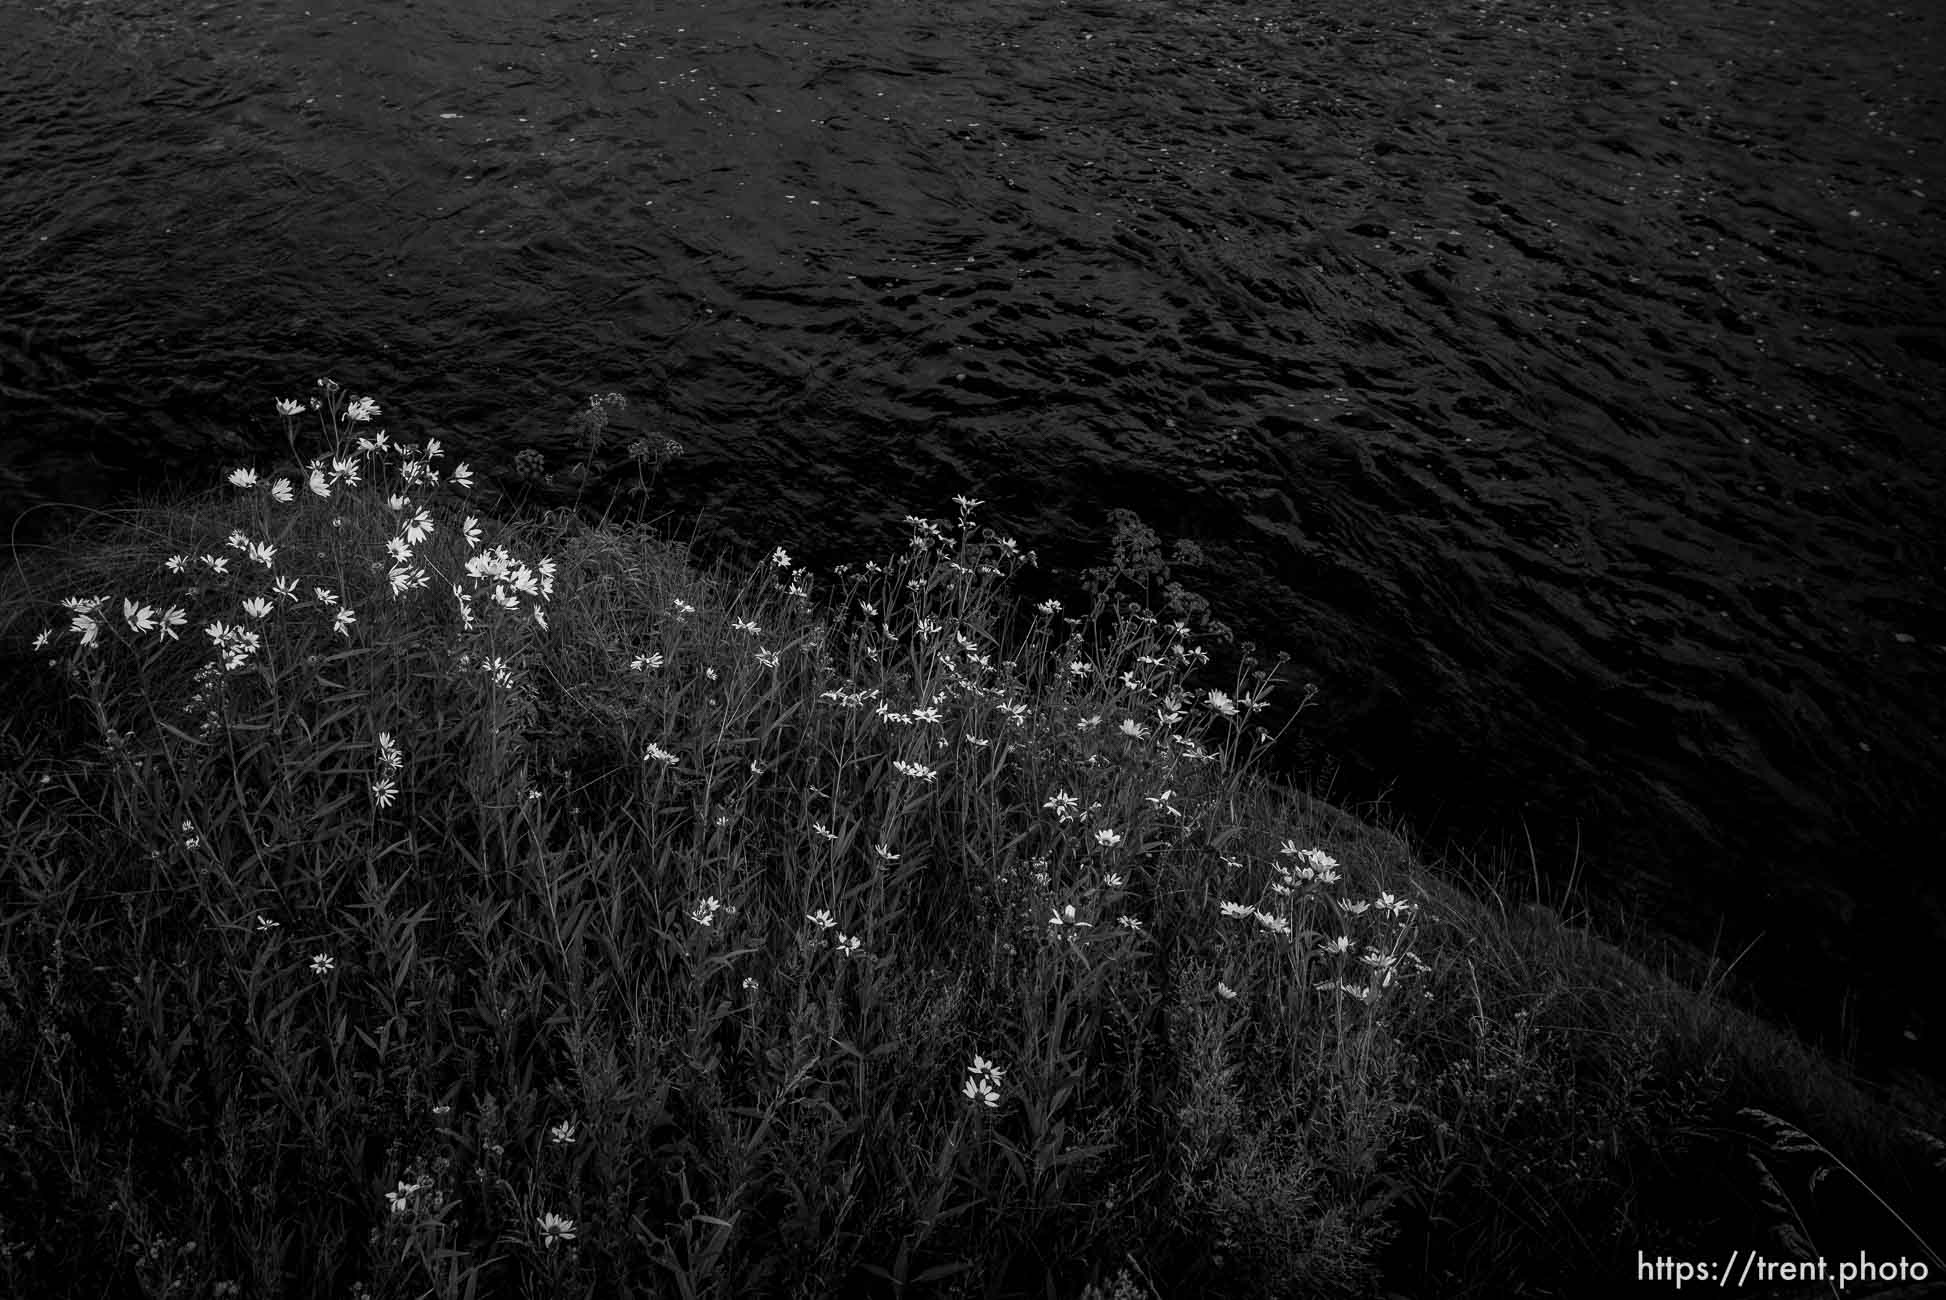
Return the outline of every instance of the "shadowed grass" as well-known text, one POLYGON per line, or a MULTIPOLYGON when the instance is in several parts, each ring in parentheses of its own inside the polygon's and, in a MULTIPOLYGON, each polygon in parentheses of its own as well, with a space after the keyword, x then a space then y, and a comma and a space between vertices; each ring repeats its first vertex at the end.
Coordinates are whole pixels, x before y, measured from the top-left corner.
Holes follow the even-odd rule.
MULTIPOLYGON (((255 1296, 1524 1295, 1633 1283, 1638 1253, 1703 1257, 1743 1248, 1935 1259, 1939 1115, 1900 1112, 1781 1035, 1539 907, 1455 887, 1392 835, 1252 772, 1275 667, 1209 682, 1196 629, 1111 600, 1155 539, 1124 518, 1086 618, 1011 603, 1004 585, 1029 555, 972 522, 919 520, 891 555, 813 575, 782 549, 738 573, 630 524, 475 508, 440 452, 366 435, 377 407, 327 385, 290 419, 315 416, 330 448, 320 460, 108 515, 53 556, 23 557, 7 601, 16 693, 0 771, 0 1152, 0 1280, 11 1294, 255 1296)), ((596 398, 580 421, 591 460, 614 401, 596 398)), ((1209 607, 1172 584, 1169 606, 1206 617, 1209 607)))

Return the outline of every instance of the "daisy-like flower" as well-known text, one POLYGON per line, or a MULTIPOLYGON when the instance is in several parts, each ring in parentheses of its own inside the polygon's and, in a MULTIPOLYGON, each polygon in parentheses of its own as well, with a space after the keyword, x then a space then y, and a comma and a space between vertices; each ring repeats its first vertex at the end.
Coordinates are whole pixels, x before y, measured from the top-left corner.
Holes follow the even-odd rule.
POLYGON ((397 1190, 385 1194, 392 1213, 396 1215, 405 1213, 410 1207, 411 1200, 418 1190, 418 1184, 401 1181, 397 1184, 397 1190))
POLYGON ((909 777, 930 782, 936 781, 938 774, 936 770, 915 762, 907 762, 900 760, 894 760, 893 765, 899 772, 909 777))
POLYGON ((335 959, 328 954, 320 953, 313 956, 311 963, 311 969, 315 975, 322 976, 328 974, 335 968, 335 959))
POLYGON ((281 504, 289 504, 293 498, 293 487, 289 479, 285 477, 278 477, 269 486, 269 491, 273 498, 281 504))
POLYGON ((370 422, 379 412, 379 404, 371 397, 357 397, 350 402, 345 413, 347 419, 359 423, 370 422))
POLYGON ((880 859, 886 861, 898 861, 901 855, 892 851, 889 846, 882 842, 874 846, 873 852, 880 859))
POLYGON ((694 613, 696 608, 694 605, 679 599, 673 599, 672 603, 673 609, 679 619, 684 618, 688 615, 694 613))
POLYGON ((845 935, 841 931, 834 943, 834 948, 843 956, 848 958, 856 956, 860 950, 862 942, 858 937, 845 935))
POLYGON ((249 542, 245 548, 247 559, 268 568, 274 567, 274 560, 276 548, 268 542, 249 542))
POLYGON ((733 622, 733 627, 738 631, 753 635, 760 634, 760 626, 753 621, 746 619, 738 619, 733 622))
POLYGON ((1337 901, 1340 911, 1355 916, 1363 914, 1370 909, 1372 905, 1369 901, 1341 899, 1337 901))
POLYGON ((575 1221, 551 1212, 543 1216, 538 1217, 536 1221, 541 1233, 543 1246, 550 1249, 560 1242, 574 1240, 576 1233, 575 1221))
POLYGON ((435 531, 434 521, 426 509, 422 508, 403 524, 405 537, 409 544, 416 546, 422 542, 435 531))
POLYGON ((1327 957, 1349 955, 1353 946, 1353 940, 1348 935, 1341 935, 1333 939, 1321 943, 1318 950, 1320 954, 1327 957))
POLYGON ((472 487, 472 474, 469 464, 464 461, 454 467, 449 476, 449 480, 468 490, 472 487))
POLYGON ((233 485, 239 488, 246 489, 257 486, 259 481, 256 471, 251 468, 239 468, 232 471, 227 480, 233 485))
POLYGON ((644 761, 657 761, 669 766, 675 766, 679 761, 678 756, 652 742, 647 747, 644 754, 644 761))
POLYGON ((329 499, 331 495, 331 487, 324 470, 320 467, 313 467, 308 471, 306 482, 307 489, 315 496, 321 499, 329 499))
POLYGON ((1308 864, 1317 870, 1328 870, 1340 865, 1336 859, 1316 848, 1310 848, 1300 852, 1299 856, 1303 857, 1308 864))
POLYGON ((93 646, 99 637, 100 622, 91 614, 78 613, 73 616, 70 630, 79 636, 82 646, 93 646))
POLYGON ((955 495, 952 499, 960 506, 962 513, 969 513, 978 506, 984 504, 984 500, 978 500, 962 495, 955 495))
POLYGON ((828 930, 835 927, 835 920, 828 909, 820 909, 812 913, 806 914, 806 919, 816 925, 821 930, 828 930))
POLYGON ((778 567, 787 570, 793 568, 793 563, 785 548, 778 547, 770 558, 772 563, 778 567))
POLYGON ((200 557, 205 566, 212 572, 220 574, 227 573, 228 569, 228 557, 205 554, 200 557))
POLYGON ((572 1145, 576 1140, 576 1123, 572 1121, 563 1121, 550 1128, 549 1135, 550 1141, 557 1145, 572 1145))
POLYGON ((1221 915, 1228 918, 1254 917, 1256 909, 1248 904, 1230 901, 1222 901, 1220 905, 1221 915))
POLYGON ((977 1077, 984 1077, 997 1088, 1002 1081, 1006 1070, 976 1053, 968 1072, 977 1077))
POLYGON ((348 638, 350 625, 356 621, 355 613, 349 609, 341 609, 336 612, 333 621, 333 630, 348 638))
POLYGON ((1064 821, 1072 815, 1078 806, 1078 799, 1063 790, 1058 792, 1042 805, 1043 807, 1055 811, 1064 821))
POLYGON ((1232 699, 1222 691, 1213 689, 1208 692, 1207 703, 1209 708, 1227 717, 1234 717, 1238 715, 1238 708, 1232 699))
POLYGON ((271 601, 262 597, 253 597, 245 600, 242 604, 243 611, 253 618, 261 620, 269 615, 273 607, 271 601))
POLYGON ((1111 872, 1104 875, 1102 883, 1105 888, 1115 890, 1122 888, 1125 882, 1120 874, 1111 872))
POLYGON ((1416 904, 1398 898, 1388 891, 1384 891, 1373 902, 1374 907, 1395 917, 1407 915, 1417 910, 1416 904))
POLYGON ((984 1078, 969 1077, 963 1085, 961 1091, 968 1100, 992 1108, 998 1107, 999 1093, 984 1078))
POLYGON ((375 802, 381 809, 388 808, 397 797, 397 788, 395 783, 389 776, 373 782, 371 787, 375 802))
POLYGON ((1050 916, 1049 925, 1057 929, 1064 926, 1076 928, 1091 928, 1091 923, 1078 919, 1077 910, 1073 904, 1068 904, 1061 910, 1052 912, 1050 916))
POLYGON ((260 932, 266 932, 280 927, 280 923, 259 913, 256 919, 257 927, 260 932))
POLYGON ((1110 828, 1098 828, 1094 833, 1097 843, 1104 847, 1113 847, 1123 843, 1123 836, 1118 832, 1110 828))
POLYGON ((701 900, 689 914, 691 920, 706 928, 712 926, 715 915, 722 907, 721 902, 712 895, 701 900))
POLYGON ((1138 932, 1142 931, 1143 925, 1139 919, 1131 915, 1125 914, 1118 917, 1118 924, 1127 929, 1138 932))
POLYGON ((1146 727, 1132 719, 1124 719, 1120 725, 1120 730, 1122 734, 1138 740, 1143 740, 1148 738, 1149 733, 1146 727))
POLYGON ((184 572, 188 562, 188 556, 177 554, 169 557, 164 563, 164 567, 171 573, 180 574, 184 572))
POLYGON ((395 770, 402 766, 402 756, 390 732, 378 732, 377 742, 380 752, 380 762, 386 768, 395 770))
POLYGON ((157 612, 153 607, 141 605, 132 600, 125 599, 123 603, 123 617, 132 630, 138 633, 144 633, 154 629, 157 612))
POLYGON ((1220 997, 1226 1000, 1234 1000, 1237 996, 1236 991, 1223 982, 1219 981, 1216 986, 1216 991, 1220 997))
POLYGON ((761 666, 770 669, 775 669, 779 662, 779 656, 777 652, 766 649, 760 647, 755 657, 761 666))
POLYGON ((339 597, 328 589, 318 586, 313 586, 314 597, 325 606, 337 606, 339 597))
POLYGON ((301 403, 293 400, 276 398, 276 408, 279 414, 289 418, 302 414, 305 408, 301 403))
POLYGON ((823 822, 814 822, 812 829, 815 834, 828 841, 835 841, 838 837, 835 832, 830 831, 823 822))

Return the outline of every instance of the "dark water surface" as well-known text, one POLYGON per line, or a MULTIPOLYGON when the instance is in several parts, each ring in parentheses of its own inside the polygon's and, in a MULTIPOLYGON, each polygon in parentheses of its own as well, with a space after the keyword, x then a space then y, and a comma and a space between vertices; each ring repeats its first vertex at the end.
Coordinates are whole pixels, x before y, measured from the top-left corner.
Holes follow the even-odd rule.
POLYGON ((187 5, 159 0, 50 0, 0 11, 0 487, 9 514, 44 498, 95 502, 145 477, 195 475, 283 445, 270 403, 326 373, 384 402, 387 427, 494 466, 525 445, 567 458, 563 419, 593 391, 627 394, 633 422, 687 444, 658 497, 717 536, 829 563, 899 546, 903 514, 947 515, 956 491, 1056 567, 1097 562, 1114 505, 1206 547, 1212 570, 1187 576, 1230 621, 1323 690, 1300 729, 1338 763, 1336 798, 1388 798, 1431 843, 1533 832, 1546 869, 1613 890, 1698 942, 1759 943, 1742 968, 1813 1036, 1895 1067, 1938 1059, 1946 703, 1946 207, 1946 13, 1930 3, 1864 7, 1802 0, 1217 0, 859 0, 567 5, 531 0, 187 5))

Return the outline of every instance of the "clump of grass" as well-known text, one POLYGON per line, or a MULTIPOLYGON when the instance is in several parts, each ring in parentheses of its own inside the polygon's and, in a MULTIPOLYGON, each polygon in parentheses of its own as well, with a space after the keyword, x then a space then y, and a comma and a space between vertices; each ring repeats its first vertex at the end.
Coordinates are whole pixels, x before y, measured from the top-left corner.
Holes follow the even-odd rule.
MULTIPOLYGON (((951 521, 915 519, 896 553, 814 575, 779 547, 749 572, 705 568, 643 526, 473 510, 468 467, 370 430, 379 408, 326 382, 308 403, 286 402, 293 464, 112 520, 30 581, 18 607, 61 611, 30 651, 59 687, 15 719, 0 780, 0 1051, 16 1067, 0 1081, 0 1279, 22 1295, 1366 1295, 1388 1285, 1507 1295, 1620 1262, 1657 1219, 1645 1193, 1673 1133, 1705 1148, 1736 1095, 1721 1035, 1660 1009, 1669 990, 1617 955, 1558 938, 1546 949, 1405 860, 1395 840, 1249 771, 1281 664, 1210 683, 1192 624, 1107 602, 1114 583, 1154 579, 1155 538, 1128 517, 1086 617, 1009 606, 1004 585, 1032 555, 976 526, 970 497, 951 521), (327 452, 299 463, 297 421, 315 418, 327 452)), ((615 402, 597 398, 579 420, 591 461, 615 402)), ((1209 613, 1179 584, 1165 594, 1179 614, 1209 613)))

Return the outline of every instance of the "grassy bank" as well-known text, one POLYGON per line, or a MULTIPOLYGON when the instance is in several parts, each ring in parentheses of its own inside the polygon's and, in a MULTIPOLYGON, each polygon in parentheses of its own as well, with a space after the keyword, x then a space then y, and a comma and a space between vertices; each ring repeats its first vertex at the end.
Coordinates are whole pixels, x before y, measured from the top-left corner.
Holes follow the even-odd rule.
POLYGON ((480 507, 440 449, 381 437, 373 405, 328 387, 288 411, 292 463, 114 515, 52 553, 18 556, 3 632, 20 665, 0 766, 0 1290, 21 1295, 255 1296, 1502 1296, 1635 1288, 1638 1255, 1723 1259, 1731 1250, 1940 1263, 1941 1116, 1904 1112, 1783 1036, 1546 909, 1441 879, 1399 837, 1253 773, 1255 706, 1284 685, 1271 664, 1208 681, 1196 629, 1130 602, 1128 552, 1094 576, 1092 609, 1016 606, 1005 585, 1027 556, 979 527, 969 499, 948 522, 917 521, 887 556, 813 575, 780 548, 753 566, 705 565, 646 526, 480 507), (300 466, 296 440, 322 432, 322 458, 300 466))

